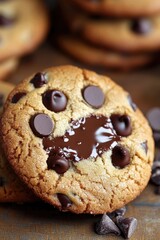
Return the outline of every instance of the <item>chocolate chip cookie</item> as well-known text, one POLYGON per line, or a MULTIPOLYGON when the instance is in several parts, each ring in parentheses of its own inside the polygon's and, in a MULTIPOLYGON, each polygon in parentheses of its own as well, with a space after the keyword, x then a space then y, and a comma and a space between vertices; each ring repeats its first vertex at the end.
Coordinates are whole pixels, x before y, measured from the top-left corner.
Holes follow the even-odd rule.
POLYGON ((132 70, 135 68, 141 67, 150 63, 153 62, 155 57, 154 54, 147 54, 143 53, 137 54, 125 54, 121 52, 116 52, 108 49, 108 50, 104 48, 99 48, 90 44, 83 40, 73 36, 66 35, 62 35, 58 37, 57 38, 57 42, 60 47, 60 48, 73 57, 77 60, 92 66, 97 66, 115 69, 123 70, 125 71, 132 70))
POLYGON ((17 173, 23 180, 40 198, 64 211, 69 211, 77 213, 91 213, 96 214, 110 212, 125 205, 139 195, 147 184, 150 177, 153 158, 154 148, 152 133, 147 121, 138 109, 129 94, 107 77, 99 75, 90 71, 71 66, 59 66, 61 67, 50 68, 31 76, 18 85, 11 93, 6 103, 1 123, 2 127, 2 138, 6 154, 10 163, 17 173))
POLYGON ((48 19, 47 12, 42 1, 38 0, 14 0, 10 1, 10 0, 0 1, 0 53, 1 51, 0 57, 0 61, 7 58, 20 56, 26 53, 33 51, 42 41, 46 35, 48 28, 48 19))
POLYGON ((71 5, 67 5, 67 11, 64 12, 64 8, 65 4, 64 3, 61 7, 63 11, 64 16, 72 33, 78 34, 85 39, 97 46, 101 46, 115 50, 127 52, 140 52, 145 51, 143 52, 155 51, 160 49, 160 16, 155 16, 146 18, 128 19, 112 19, 94 16, 94 17, 80 12, 75 8, 71 5))
POLYGON ((91 13, 98 14, 106 16, 123 17, 139 17, 153 15, 159 13, 160 13, 160 1, 158 0, 143 0, 136 2, 138 1, 128 0, 118 0, 120 1, 112 0, 73 0, 67 2, 73 2, 75 3, 84 10, 91 13))
MULTIPOLYGON (((7 160, 4 155, 3 150, 1 145, 0 147, 0 202, 23 202, 32 201, 36 199, 30 191, 24 186, 19 179, 15 174, 11 168, 7 160)), ((5 101, 9 93, 13 90, 14 86, 8 83, 0 83, 0 115, 2 112, 2 108, 5 101)))

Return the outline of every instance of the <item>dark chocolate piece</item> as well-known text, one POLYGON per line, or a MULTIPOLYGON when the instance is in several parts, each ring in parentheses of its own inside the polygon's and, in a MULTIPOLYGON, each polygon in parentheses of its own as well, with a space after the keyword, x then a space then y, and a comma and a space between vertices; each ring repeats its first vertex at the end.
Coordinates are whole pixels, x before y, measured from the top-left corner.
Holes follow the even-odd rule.
POLYGON ((10 18, 4 15, 0 14, 0 27, 5 27, 9 26, 13 24, 14 20, 13 18, 10 18))
POLYGON ((127 98, 130 105, 133 110, 136 111, 137 110, 137 106, 133 101, 131 96, 129 95, 128 94, 127 98))
POLYGON ((16 93, 13 97, 11 102, 13 103, 17 103, 19 100, 25 96, 26 96, 26 93, 24 92, 18 92, 20 93, 16 93))
POLYGON ((0 94, 0 107, 2 107, 4 103, 4 96, 1 92, 0 94))
POLYGON ((112 125, 113 123, 114 128, 118 135, 125 137, 129 136, 131 134, 132 130, 130 117, 126 115, 113 114, 111 117, 112 125))
POLYGON ((130 155, 128 149, 127 149, 121 145, 118 145, 114 147, 112 151, 111 160, 112 158, 112 164, 116 167, 123 168, 129 164, 130 162, 130 155))
POLYGON ((91 106, 94 108, 98 109, 99 108, 102 106, 105 100, 105 98, 104 94, 100 88, 99 87, 90 85, 91 86, 87 86, 82 92, 83 97, 86 102, 91 106))
POLYGON ((57 173, 62 174, 66 172, 69 168, 69 162, 66 158, 56 155, 52 155, 54 156, 49 156, 48 161, 47 159, 48 169, 52 169, 56 171, 57 173))
POLYGON ((68 101, 66 96, 65 96, 63 92, 56 90, 50 90, 46 92, 43 95, 42 100, 43 98, 43 103, 47 109, 48 109, 57 113, 65 110, 67 105, 67 101, 68 101))
POLYGON ((147 155, 148 149, 148 145, 146 140, 145 142, 141 143, 141 145, 147 155))
POLYGON ((31 117, 30 122, 30 126, 32 130, 35 135, 35 136, 40 137, 40 138, 49 136, 52 133, 54 126, 52 119, 47 115, 42 113, 38 113, 40 114, 37 114, 31 117))
POLYGON ((30 83, 32 83, 33 84, 35 88, 39 88, 43 86, 43 85, 47 83, 46 75, 42 73, 38 72, 40 73, 38 73, 31 79, 30 83))
POLYGON ((124 236, 125 239, 127 239, 131 237, 135 231, 137 227, 137 219, 132 217, 128 218, 125 218, 121 216, 118 216, 116 219, 118 227, 119 227, 121 231, 124 236))
POLYGON ((134 19, 136 20, 132 21, 131 25, 131 29, 134 33, 142 35, 145 35, 150 33, 152 29, 152 22, 148 19, 134 19))
POLYGON ((100 235, 113 234, 117 235, 118 237, 121 234, 119 229, 109 216, 105 214, 103 214, 102 219, 98 222, 96 223, 95 228, 95 232, 100 235))
POLYGON ((152 183, 156 185, 160 186, 160 167, 156 167, 152 170, 151 181, 152 183))
POLYGON ((147 114, 147 117, 151 127, 154 131, 159 131, 160 133, 160 108, 156 107, 151 109, 150 109, 147 114))
POLYGON ((58 193, 57 196, 59 200, 59 201, 61 204, 63 210, 67 209, 67 208, 71 207, 72 203, 72 201, 65 195, 61 193, 58 193))
POLYGON ((43 141, 44 148, 49 154, 49 156, 59 155, 69 160, 77 161, 91 157, 95 158, 102 155, 106 151, 113 148, 118 142, 121 138, 117 135, 113 128, 113 126, 110 119, 106 117, 102 116, 95 116, 91 116, 86 118, 81 118, 77 120, 70 123, 70 127, 63 136, 54 138, 55 139, 48 138, 44 138, 43 141))

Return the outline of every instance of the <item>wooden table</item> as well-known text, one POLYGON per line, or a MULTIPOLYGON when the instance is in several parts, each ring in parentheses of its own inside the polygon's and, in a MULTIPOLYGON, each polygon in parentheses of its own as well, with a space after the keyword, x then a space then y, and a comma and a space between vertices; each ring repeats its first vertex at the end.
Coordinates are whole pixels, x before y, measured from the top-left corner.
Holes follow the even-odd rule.
MULTIPOLYGON (((120 237, 110 236, 99 236, 94 233, 93 228, 94 223, 101 217, 99 216, 85 215, 76 215, 68 213, 61 213, 53 208, 53 207, 43 203, 34 203, 30 204, 0 204, 0 240, 76 240, 99 240, 106 239, 110 240, 115 239, 124 239, 120 237)), ((93 69, 98 72, 109 75, 114 80, 130 92, 134 100, 144 113, 151 107, 160 106, 160 66, 156 65, 145 69, 132 72, 127 72, 123 73, 119 72, 112 72, 102 69, 93 69)), ((138 220, 138 227, 135 233, 131 239, 138 240, 160 240, 160 195, 158 196, 154 194, 154 186, 150 185, 147 188, 135 201, 128 205, 128 210, 126 216, 135 216, 138 220)), ((69 64, 80 65, 57 50, 52 48, 48 44, 44 44, 34 55, 26 57, 22 60, 17 70, 12 77, 8 77, 8 82, 17 83, 32 73, 39 71, 50 66, 69 64)), ((79 65, 83 67, 89 68, 90 67, 79 65)))

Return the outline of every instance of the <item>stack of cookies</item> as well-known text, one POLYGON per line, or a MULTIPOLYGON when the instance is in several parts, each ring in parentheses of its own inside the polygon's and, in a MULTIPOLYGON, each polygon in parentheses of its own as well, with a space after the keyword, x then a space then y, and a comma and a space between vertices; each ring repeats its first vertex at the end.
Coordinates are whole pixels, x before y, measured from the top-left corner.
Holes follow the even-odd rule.
POLYGON ((46 35, 48 28, 48 15, 43 3, 38 0, 13 0, 11 1, 8 0, 4 1, 0 1, 0 80, 4 79, 6 75, 14 70, 17 66, 19 57, 25 54, 32 52, 42 41, 46 35))
POLYGON ((77 59, 85 63, 95 66, 100 66, 112 68, 129 69, 146 65, 155 59, 156 55, 155 53, 160 49, 160 0, 141 0, 137 1, 125 0, 118 0, 120 1, 110 0, 93 1, 85 0, 71 0, 65 1, 61 0, 60 5, 64 21, 68 30, 67 34, 61 34, 58 39, 58 42, 61 48, 77 59))

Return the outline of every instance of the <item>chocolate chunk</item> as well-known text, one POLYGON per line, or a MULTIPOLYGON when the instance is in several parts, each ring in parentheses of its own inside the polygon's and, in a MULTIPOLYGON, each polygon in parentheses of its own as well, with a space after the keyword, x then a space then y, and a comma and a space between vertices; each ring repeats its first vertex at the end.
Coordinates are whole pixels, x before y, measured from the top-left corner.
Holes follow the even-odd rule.
POLYGON ((111 117, 112 125, 113 123, 114 128, 118 135, 125 137, 129 136, 131 134, 132 130, 130 117, 126 115, 113 114, 111 117))
POLYGON ((158 195, 160 195, 160 186, 157 186, 155 190, 155 194, 158 195))
POLYGON ((132 217, 128 218, 124 218, 121 216, 119 216, 116 218, 117 224, 125 238, 127 239, 131 237, 135 231, 137 227, 137 219, 132 217))
POLYGON ((2 107, 4 103, 4 96, 1 92, 0 94, 0 107, 2 107))
POLYGON ((116 225, 112 220, 113 219, 109 218, 106 214, 103 214, 102 219, 98 222, 96 223, 95 228, 95 232, 100 235, 113 234, 117 235, 118 236, 120 235, 120 231, 116 225))
POLYGON ((157 168, 159 168, 160 170, 160 161, 158 160, 156 160, 153 162, 152 169, 153 170, 157 168))
POLYGON ((147 154, 148 150, 148 145, 146 140, 145 142, 141 143, 142 148, 144 149, 146 154, 147 154))
POLYGON ((152 129, 156 131, 160 131, 160 108, 156 107, 148 111, 147 116, 147 117, 152 129))
POLYGON ((48 109, 57 113, 65 110, 67 105, 67 98, 64 94, 63 92, 56 90, 50 90, 46 92, 43 95, 43 103, 47 109, 48 109))
POLYGON ((13 103, 17 103, 19 100, 25 96, 26 96, 26 93, 24 92, 18 92, 20 93, 16 93, 13 97, 11 102, 13 103))
POLYGON ((112 151, 111 160, 112 158, 112 164, 116 167, 123 168, 129 164, 130 162, 130 156, 129 152, 126 148, 121 145, 118 145, 114 147, 112 151))
POLYGON ((152 24, 150 20, 148 19, 138 19, 133 21, 132 20, 131 26, 131 30, 135 33, 145 35, 151 32, 152 28, 152 24))
POLYGON ((108 214, 109 217, 113 219, 114 218, 118 216, 123 216, 126 212, 126 207, 125 206, 112 212, 108 214))
POLYGON ((37 114, 31 117, 30 122, 30 126, 34 134, 38 137, 45 137, 49 136, 52 132, 54 127, 52 120, 48 115, 41 113, 39 114, 37 114))
POLYGON ((40 73, 38 73, 31 79, 30 83, 32 83, 33 84, 35 88, 39 88, 43 86, 43 85, 47 83, 46 75, 42 73, 38 72, 40 73))
POLYGON ((137 107, 137 106, 133 101, 130 95, 128 95, 127 98, 130 105, 133 110, 136 111, 137 107))
POLYGON ((63 210, 67 209, 67 208, 71 207, 72 203, 72 202, 66 195, 59 193, 58 192, 57 196, 59 200, 59 201, 61 204, 63 210))
POLYGON ((13 18, 10 18, 4 15, 0 14, 0 27, 4 27, 9 26, 13 24, 14 20, 13 18))
POLYGON ((99 108, 102 106, 105 100, 105 98, 104 94, 100 88, 96 86, 87 86, 87 87, 83 89, 82 94, 85 101, 94 108, 98 109, 99 108))
POLYGON ((159 148, 160 148, 160 131, 158 132, 153 132, 153 136, 155 143, 156 147, 159 148))
POLYGON ((0 187, 3 187, 5 185, 5 181, 3 177, 0 177, 0 187))
POLYGON ((49 156, 48 161, 47 159, 48 169, 52 169, 56 171, 57 173, 62 174, 66 172, 69 168, 69 161, 63 157, 56 155, 52 155, 54 156, 49 156))
POLYGON ((156 185, 160 186, 160 167, 156 167, 152 170, 151 181, 152 183, 156 185))
POLYGON ((43 141, 44 148, 49 154, 49 156, 55 155, 59 155, 69 160, 78 161, 92 157, 95 158, 102 155, 106 151, 110 149, 117 144, 117 142, 121 139, 116 133, 113 128, 113 126, 110 119, 106 117, 102 116, 91 116, 87 118, 81 118, 77 120, 70 123, 70 128, 65 132, 64 136, 53 138, 55 139, 48 138, 44 138, 43 141))

